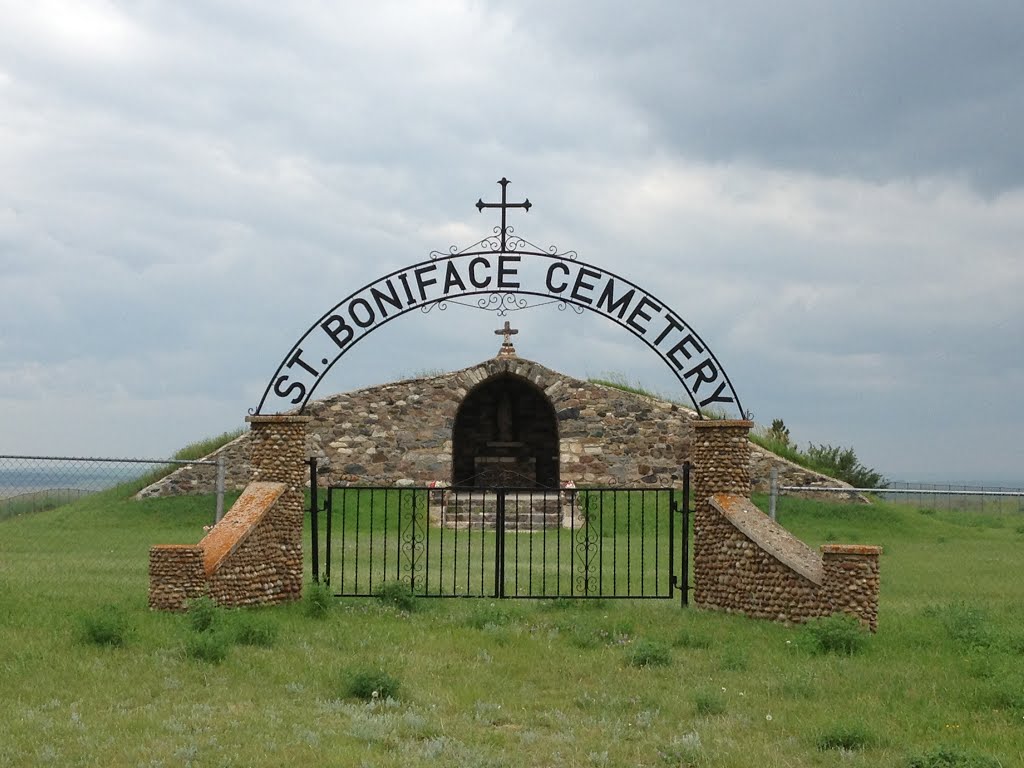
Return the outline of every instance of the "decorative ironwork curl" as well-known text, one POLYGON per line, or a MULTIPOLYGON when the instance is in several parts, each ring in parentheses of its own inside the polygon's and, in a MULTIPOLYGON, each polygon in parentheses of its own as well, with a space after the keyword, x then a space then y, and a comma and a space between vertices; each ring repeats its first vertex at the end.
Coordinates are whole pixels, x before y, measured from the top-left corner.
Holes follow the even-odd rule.
POLYGON ((594 591, 596 577, 591 573, 600 543, 598 538, 594 536, 592 520, 597 499, 589 494, 583 493, 577 497, 583 510, 583 524, 576 532, 573 547, 575 554, 580 560, 580 568, 575 578, 575 586, 578 592, 586 596, 594 591))
POLYGON ((425 532, 417 510, 417 501, 415 497, 410 495, 405 500, 402 518, 404 523, 399 533, 400 539, 400 550, 403 556, 402 571, 411 591, 415 593, 416 577, 426 570, 422 559, 426 549, 425 540, 425 532))
POLYGON ((531 306, 528 300, 514 293, 492 292, 486 296, 479 298, 476 303, 476 307, 483 310, 495 312, 499 317, 503 317, 507 315, 509 311, 515 311, 529 308, 531 306))
POLYGON ((573 303, 568 302, 561 300, 557 302, 557 306, 556 308, 560 311, 564 311, 568 308, 572 309, 577 315, 582 315, 584 311, 583 307, 581 307, 573 303))
MULTIPOLYGON (((440 298, 439 300, 422 305, 419 309, 423 314, 429 314, 435 307, 440 311, 446 311, 448 307, 448 301, 440 298)), ((458 301, 453 303, 459 303, 458 301)))

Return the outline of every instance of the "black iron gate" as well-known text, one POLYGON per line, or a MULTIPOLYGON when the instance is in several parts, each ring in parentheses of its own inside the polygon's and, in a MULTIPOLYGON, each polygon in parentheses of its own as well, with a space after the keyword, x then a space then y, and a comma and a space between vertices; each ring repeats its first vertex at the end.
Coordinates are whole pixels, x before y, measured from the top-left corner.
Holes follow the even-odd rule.
POLYGON ((682 604, 688 603, 689 473, 685 466, 683 488, 587 488, 546 491, 513 488, 461 489, 418 487, 317 487, 315 461, 311 461, 311 544, 313 579, 328 583, 336 596, 372 596, 389 581, 404 584, 415 596, 428 597, 670 599, 678 592, 682 604))

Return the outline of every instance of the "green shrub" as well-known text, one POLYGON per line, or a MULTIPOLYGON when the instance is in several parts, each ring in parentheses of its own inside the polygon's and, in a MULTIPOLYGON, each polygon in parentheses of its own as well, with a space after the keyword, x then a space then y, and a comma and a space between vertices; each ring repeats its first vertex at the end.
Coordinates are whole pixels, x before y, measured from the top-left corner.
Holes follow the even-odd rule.
POLYGON ((816 738, 816 745, 819 750, 842 750, 851 751, 861 749, 869 745, 873 740, 869 732, 862 726, 858 724, 836 724, 821 731, 816 738))
POLYGON ((985 703, 988 708, 1024 717, 1024 685, 1019 680, 1012 677, 1001 679, 985 696, 985 703))
POLYGON ((392 699, 397 699, 400 687, 399 681, 384 670, 373 668, 351 669, 346 676, 343 688, 344 696, 366 701, 392 699))
POLYGON ((318 619, 326 617, 331 610, 334 604, 334 599, 328 584, 319 581, 319 583, 307 584, 303 600, 304 611, 307 616, 318 619))
POLYGON ((834 614, 834 615, 813 620, 804 625, 803 632, 813 652, 824 654, 853 655, 862 651, 866 646, 869 636, 868 630, 854 617, 844 614, 834 614))
POLYGON ((189 636, 185 648, 185 656, 191 659, 214 664, 219 664, 226 659, 230 643, 229 638, 220 632, 208 631, 203 631, 189 636))
POLYGON ((209 596, 203 596, 189 601, 188 606, 188 621, 193 630, 200 632, 212 631, 222 623, 224 610, 209 596))
POLYGON ((94 614, 84 615, 79 618, 79 633, 83 642, 99 646, 114 647, 122 647, 127 644, 129 638, 133 631, 129 618, 123 610, 115 606, 110 605, 102 608, 94 614))
POLYGON ((926 613, 938 619, 949 638, 964 650, 989 648, 996 639, 988 614, 981 608, 962 602, 956 602, 928 609, 926 613))
POLYGON ((627 663, 631 666, 642 668, 656 666, 667 666, 671 664, 671 654, 669 648, 664 644, 654 640, 640 639, 630 646, 626 654, 627 663))
POLYGON ((276 643, 278 632, 278 626, 264 618, 240 613, 234 619, 231 634, 234 644, 261 647, 271 647, 276 643))
POLYGON ((413 612, 419 607, 416 597, 412 594, 408 585, 398 581, 384 583, 377 591, 376 597, 382 604, 392 606, 401 611, 409 613, 413 612))
POLYGON ((483 629, 489 626, 504 626, 513 623, 513 616, 507 609, 494 603, 483 605, 474 608, 465 619, 466 626, 476 629, 483 629))
POLYGON ((705 692, 697 692, 694 698, 696 714, 703 716, 721 714, 725 712, 726 706, 724 698, 716 692, 705 692))
POLYGON ((1001 763, 996 759, 989 756, 952 746, 940 746, 927 752, 909 756, 905 768, 1002 768, 1001 763))
POLYGON ((835 446, 810 444, 805 454, 812 466, 824 474, 844 481, 857 488, 886 488, 887 482, 881 474, 862 465, 857 458, 853 448, 843 448, 835 446))
POLYGON ((728 671, 745 671, 748 667, 748 660, 746 652, 742 649, 738 648, 726 648, 723 652, 720 664, 721 669, 728 671))
POLYGON ((688 629, 682 629, 676 636, 673 641, 673 646, 678 648, 695 649, 706 649, 711 647, 711 641, 707 636, 697 633, 695 633, 688 629))

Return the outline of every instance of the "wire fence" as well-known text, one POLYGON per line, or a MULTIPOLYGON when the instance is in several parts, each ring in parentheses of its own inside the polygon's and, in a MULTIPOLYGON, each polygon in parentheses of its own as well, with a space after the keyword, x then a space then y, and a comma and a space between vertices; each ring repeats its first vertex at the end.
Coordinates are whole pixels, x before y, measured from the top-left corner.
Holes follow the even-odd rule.
POLYGON ((87 495, 124 485, 142 487, 180 466, 201 467, 216 476, 215 483, 217 502, 215 519, 219 520, 223 513, 224 483, 224 465, 222 461, 203 460, 39 456, 0 455, 0 520, 20 514, 48 510, 73 502, 87 495))

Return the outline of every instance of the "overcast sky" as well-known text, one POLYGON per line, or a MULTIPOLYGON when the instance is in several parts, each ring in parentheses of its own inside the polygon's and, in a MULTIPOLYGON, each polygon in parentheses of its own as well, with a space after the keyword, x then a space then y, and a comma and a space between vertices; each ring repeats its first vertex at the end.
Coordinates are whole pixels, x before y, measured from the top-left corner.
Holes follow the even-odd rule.
MULTIPOLYGON (((757 423, 783 418, 797 441, 854 446, 861 461, 894 479, 972 479, 1024 484, 1024 255, 1024 5, 1018 2, 515 2, 208 2, 0 1, 0 453, 164 456, 192 440, 240 427, 293 343, 326 311, 361 285, 453 245, 464 247, 490 233, 497 216, 472 204, 498 198, 497 178, 508 176, 510 200, 531 199, 530 213, 509 212, 518 234, 628 277, 666 301, 707 341, 757 423)), ((317 392, 319 396, 433 370, 465 368, 495 354, 502 317, 452 305, 446 312, 412 313, 381 328, 343 357, 317 392)), ((665 364, 637 339, 602 317, 545 307, 512 314, 519 354, 580 378, 615 373, 674 397, 685 397, 665 364)))

